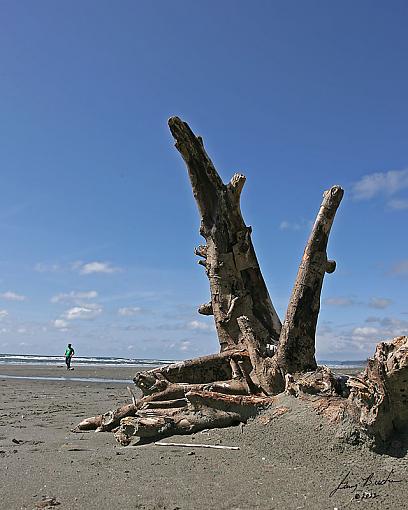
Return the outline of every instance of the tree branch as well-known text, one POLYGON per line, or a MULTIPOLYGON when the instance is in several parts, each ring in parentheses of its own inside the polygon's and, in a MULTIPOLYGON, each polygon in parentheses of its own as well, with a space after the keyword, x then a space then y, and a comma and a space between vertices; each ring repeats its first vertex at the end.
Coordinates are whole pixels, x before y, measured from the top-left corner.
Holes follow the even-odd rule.
POLYGON ((315 337, 317 321, 320 308, 320 296, 325 272, 333 272, 335 268, 335 261, 328 261, 326 251, 330 232, 336 212, 344 193, 343 189, 338 186, 334 186, 323 193, 323 200, 302 258, 282 329, 276 359, 277 363, 281 370, 287 373, 315 370, 317 366, 315 358, 315 337))

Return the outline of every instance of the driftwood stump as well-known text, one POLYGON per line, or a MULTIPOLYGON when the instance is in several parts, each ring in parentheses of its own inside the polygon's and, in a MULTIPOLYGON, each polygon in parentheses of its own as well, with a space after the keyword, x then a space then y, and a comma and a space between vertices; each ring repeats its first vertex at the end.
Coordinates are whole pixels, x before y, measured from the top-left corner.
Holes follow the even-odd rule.
POLYGON ((264 281, 251 239, 252 228, 245 224, 240 209, 240 199, 245 180, 243 174, 235 174, 228 184, 224 184, 205 150, 202 138, 196 136, 185 122, 174 116, 168 123, 178 149, 186 164, 194 195, 201 217, 200 232, 206 242, 194 250, 209 279, 210 301, 197 309, 200 314, 213 315, 220 346, 220 353, 172 364, 136 374, 133 382, 142 390, 143 397, 114 411, 83 420, 74 430, 113 430, 118 441, 126 446, 134 436, 147 438, 176 434, 188 434, 204 428, 229 426, 246 420, 273 403, 273 396, 283 391, 310 401, 316 410, 349 430, 349 437, 369 438, 377 443, 387 441, 395 431, 408 426, 408 336, 378 344, 374 358, 370 359, 364 372, 357 377, 337 376, 325 367, 318 367, 315 358, 315 337, 324 275, 335 271, 336 263, 327 257, 328 239, 335 215, 344 193, 340 186, 335 186, 324 192, 323 199, 302 258, 283 325, 274 308, 264 281))

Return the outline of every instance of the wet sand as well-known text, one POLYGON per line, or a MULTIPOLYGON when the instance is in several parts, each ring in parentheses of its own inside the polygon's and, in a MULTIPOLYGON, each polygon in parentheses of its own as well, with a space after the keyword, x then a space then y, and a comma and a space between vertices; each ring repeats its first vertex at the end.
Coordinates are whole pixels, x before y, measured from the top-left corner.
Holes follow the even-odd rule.
POLYGON ((76 434, 69 431, 82 419, 114 408, 131 401, 126 388, 137 369, 75 367, 74 371, 67 372, 64 367, 2 366, 0 374, 45 377, 69 377, 63 381, 12 379, 0 378, 0 510, 41 508, 41 499, 55 497, 61 509, 160 509, 164 510, 207 509, 349 509, 407 509, 408 471, 407 437, 400 436, 386 455, 344 444, 336 438, 334 429, 300 400, 282 396, 281 403, 291 410, 277 419, 269 412, 241 428, 217 429, 188 436, 173 436, 162 441, 216 444, 238 446, 240 450, 219 450, 157 446, 153 444, 124 448, 117 444, 112 434, 91 432, 76 434), (130 380, 123 383, 77 381, 83 377, 130 380))

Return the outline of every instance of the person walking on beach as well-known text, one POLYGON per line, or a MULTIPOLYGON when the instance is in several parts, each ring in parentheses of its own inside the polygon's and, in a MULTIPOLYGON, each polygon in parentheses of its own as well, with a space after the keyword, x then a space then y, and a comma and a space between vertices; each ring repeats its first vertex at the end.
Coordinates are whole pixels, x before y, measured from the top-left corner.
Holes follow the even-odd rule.
POLYGON ((71 344, 69 343, 65 352, 65 361, 67 366, 67 370, 73 370, 70 365, 71 365, 71 360, 75 352, 71 344))

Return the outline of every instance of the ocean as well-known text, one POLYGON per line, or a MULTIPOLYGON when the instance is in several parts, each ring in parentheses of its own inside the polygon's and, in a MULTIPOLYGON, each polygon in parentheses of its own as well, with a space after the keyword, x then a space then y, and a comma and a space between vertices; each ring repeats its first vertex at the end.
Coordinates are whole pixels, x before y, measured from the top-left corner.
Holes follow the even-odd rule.
MULTIPOLYGON (((73 359, 75 365, 90 367, 131 367, 142 366, 147 368, 160 366, 176 362, 177 360, 140 359, 136 358, 101 357, 81 357, 75 356, 73 359)), ((29 355, 7 354, 0 354, 0 365, 27 365, 50 366, 57 366, 65 363, 64 356, 29 355)))
MULTIPOLYGON (((179 360, 149 359, 109 357, 80 357, 74 356, 74 364, 77 365, 91 367, 145 367, 147 368, 160 366, 178 362, 179 360)), ((65 358, 61 356, 31 355, 5 354, 0 354, 0 365, 28 365, 51 366, 57 366, 65 363, 65 358)), ((324 365, 334 369, 342 369, 361 368, 366 365, 366 360, 324 360, 322 359, 317 361, 319 365, 324 365)))

